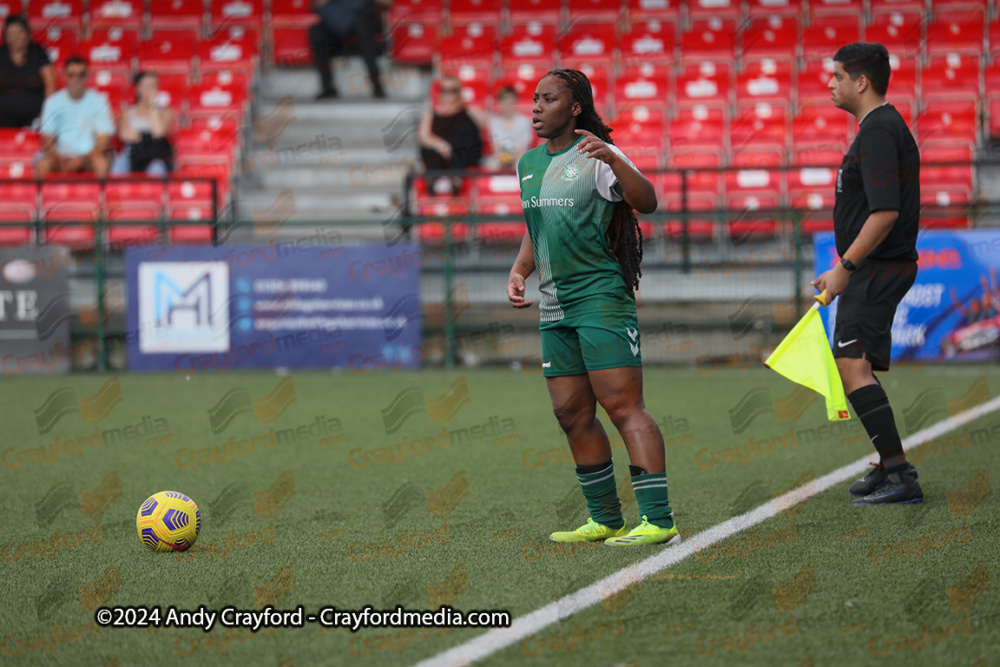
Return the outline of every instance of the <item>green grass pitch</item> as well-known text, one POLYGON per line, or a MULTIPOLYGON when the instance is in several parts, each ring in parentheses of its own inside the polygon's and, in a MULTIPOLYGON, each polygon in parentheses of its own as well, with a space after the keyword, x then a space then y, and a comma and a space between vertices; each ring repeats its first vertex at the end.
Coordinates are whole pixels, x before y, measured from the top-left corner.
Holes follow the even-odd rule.
MULTIPOLYGON (((94 608, 104 605, 295 609, 450 605, 459 610, 504 609, 519 617, 656 552, 548 543, 548 532, 576 527, 586 519, 584 504, 540 374, 497 369, 366 373, 203 373, 180 375, 75 376, 9 379, 3 383, 2 506, 2 662, 6 665, 409 665, 484 632, 471 629, 330 629, 319 626, 264 631, 102 628, 94 625, 94 608), (202 532, 194 549, 181 555, 149 553, 135 534, 135 513, 144 499, 158 490, 180 490, 200 504, 202 532)), ((865 665, 987 665, 1000 658, 1000 534, 995 487, 1000 477, 1000 412, 982 416, 913 453, 927 500, 921 505, 853 508, 843 483, 489 657, 483 665, 865 665)), ((683 537, 690 537, 870 452, 857 421, 831 429, 821 402, 768 370, 645 369, 646 404, 665 434, 671 500, 683 537)), ((903 437, 1000 392, 993 366, 898 367, 884 379, 903 437)), ((639 520, 627 479, 627 454, 618 441, 613 457, 629 524, 639 520)))

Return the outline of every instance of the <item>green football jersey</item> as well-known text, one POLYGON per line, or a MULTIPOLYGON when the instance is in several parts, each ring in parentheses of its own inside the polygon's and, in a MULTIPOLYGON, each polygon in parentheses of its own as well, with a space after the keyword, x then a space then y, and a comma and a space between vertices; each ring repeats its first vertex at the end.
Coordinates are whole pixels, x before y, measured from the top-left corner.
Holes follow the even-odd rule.
MULTIPOLYGON (((570 146, 555 154, 548 153, 544 144, 524 153, 516 166, 520 185, 522 206, 534 252, 535 265, 540 279, 540 319, 542 323, 559 321, 566 317, 593 312, 627 312, 635 309, 635 302, 626 285, 623 271, 606 238, 615 203, 622 200, 621 188, 610 166, 600 160, 582 155, 576 150, 581 137, 570 146)), ((615 146, 610 147, 631 165, 632 164, 615 146)))

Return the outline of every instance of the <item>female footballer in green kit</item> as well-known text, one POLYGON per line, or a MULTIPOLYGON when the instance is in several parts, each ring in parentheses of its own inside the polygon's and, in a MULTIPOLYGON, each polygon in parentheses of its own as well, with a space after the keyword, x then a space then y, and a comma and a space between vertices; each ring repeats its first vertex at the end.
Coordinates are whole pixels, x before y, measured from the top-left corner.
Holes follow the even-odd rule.
POLYGON ((610 131, 596 112, 590 82, 580 70, 562 69, 549 72, 537 85, 532 112, 533 128, 547 142, 523 154, 516 167, 528 230, 510 274, 507 293, 513 308, 529 307, 533 302, 525 299, 525 278, 537 269, 539 275, 542 366, 555 415, 568 440, 590 516, 586 524, 576 530, 552 533, 551 539, 558 542, 589 542, 603 540, 610 546, 678 543, 680 539, 668 501, 664 439, 643 400, 640 343, 634 295, 641 273, 642 239, 633 208, 645 214, 657 210, 655 188, 611 142, 610 131), (623 438, 630 458, 630 474, 643 522, 628 532, 616 488, 610 441, 595 411, 599 402, 623 438))

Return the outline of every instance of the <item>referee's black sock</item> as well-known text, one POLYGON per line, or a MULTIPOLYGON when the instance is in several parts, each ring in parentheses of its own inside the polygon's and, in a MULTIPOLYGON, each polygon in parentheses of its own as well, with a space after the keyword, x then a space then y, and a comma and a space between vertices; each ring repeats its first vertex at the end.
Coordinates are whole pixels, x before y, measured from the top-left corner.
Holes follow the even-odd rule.
POLYGON ((894 468, 906 463, 901 441, 888 398, 880 384, 873 384, 856 390, 847 396, 880 456, 881 464, 887 469, 894 468))

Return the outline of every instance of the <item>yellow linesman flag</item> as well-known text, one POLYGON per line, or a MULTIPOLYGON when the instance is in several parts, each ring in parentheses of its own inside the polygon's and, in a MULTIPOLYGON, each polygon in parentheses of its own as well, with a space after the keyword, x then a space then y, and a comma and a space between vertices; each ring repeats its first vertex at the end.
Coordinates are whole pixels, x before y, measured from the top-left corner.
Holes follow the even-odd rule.
POLYGON ((850 419, 845 393, 831 350, 827 336, 817 307, 813 307, 795 326, 765 361, 765 366, 794 381, 816 391, 824 396, 829 420, 833 421, 850 419))

